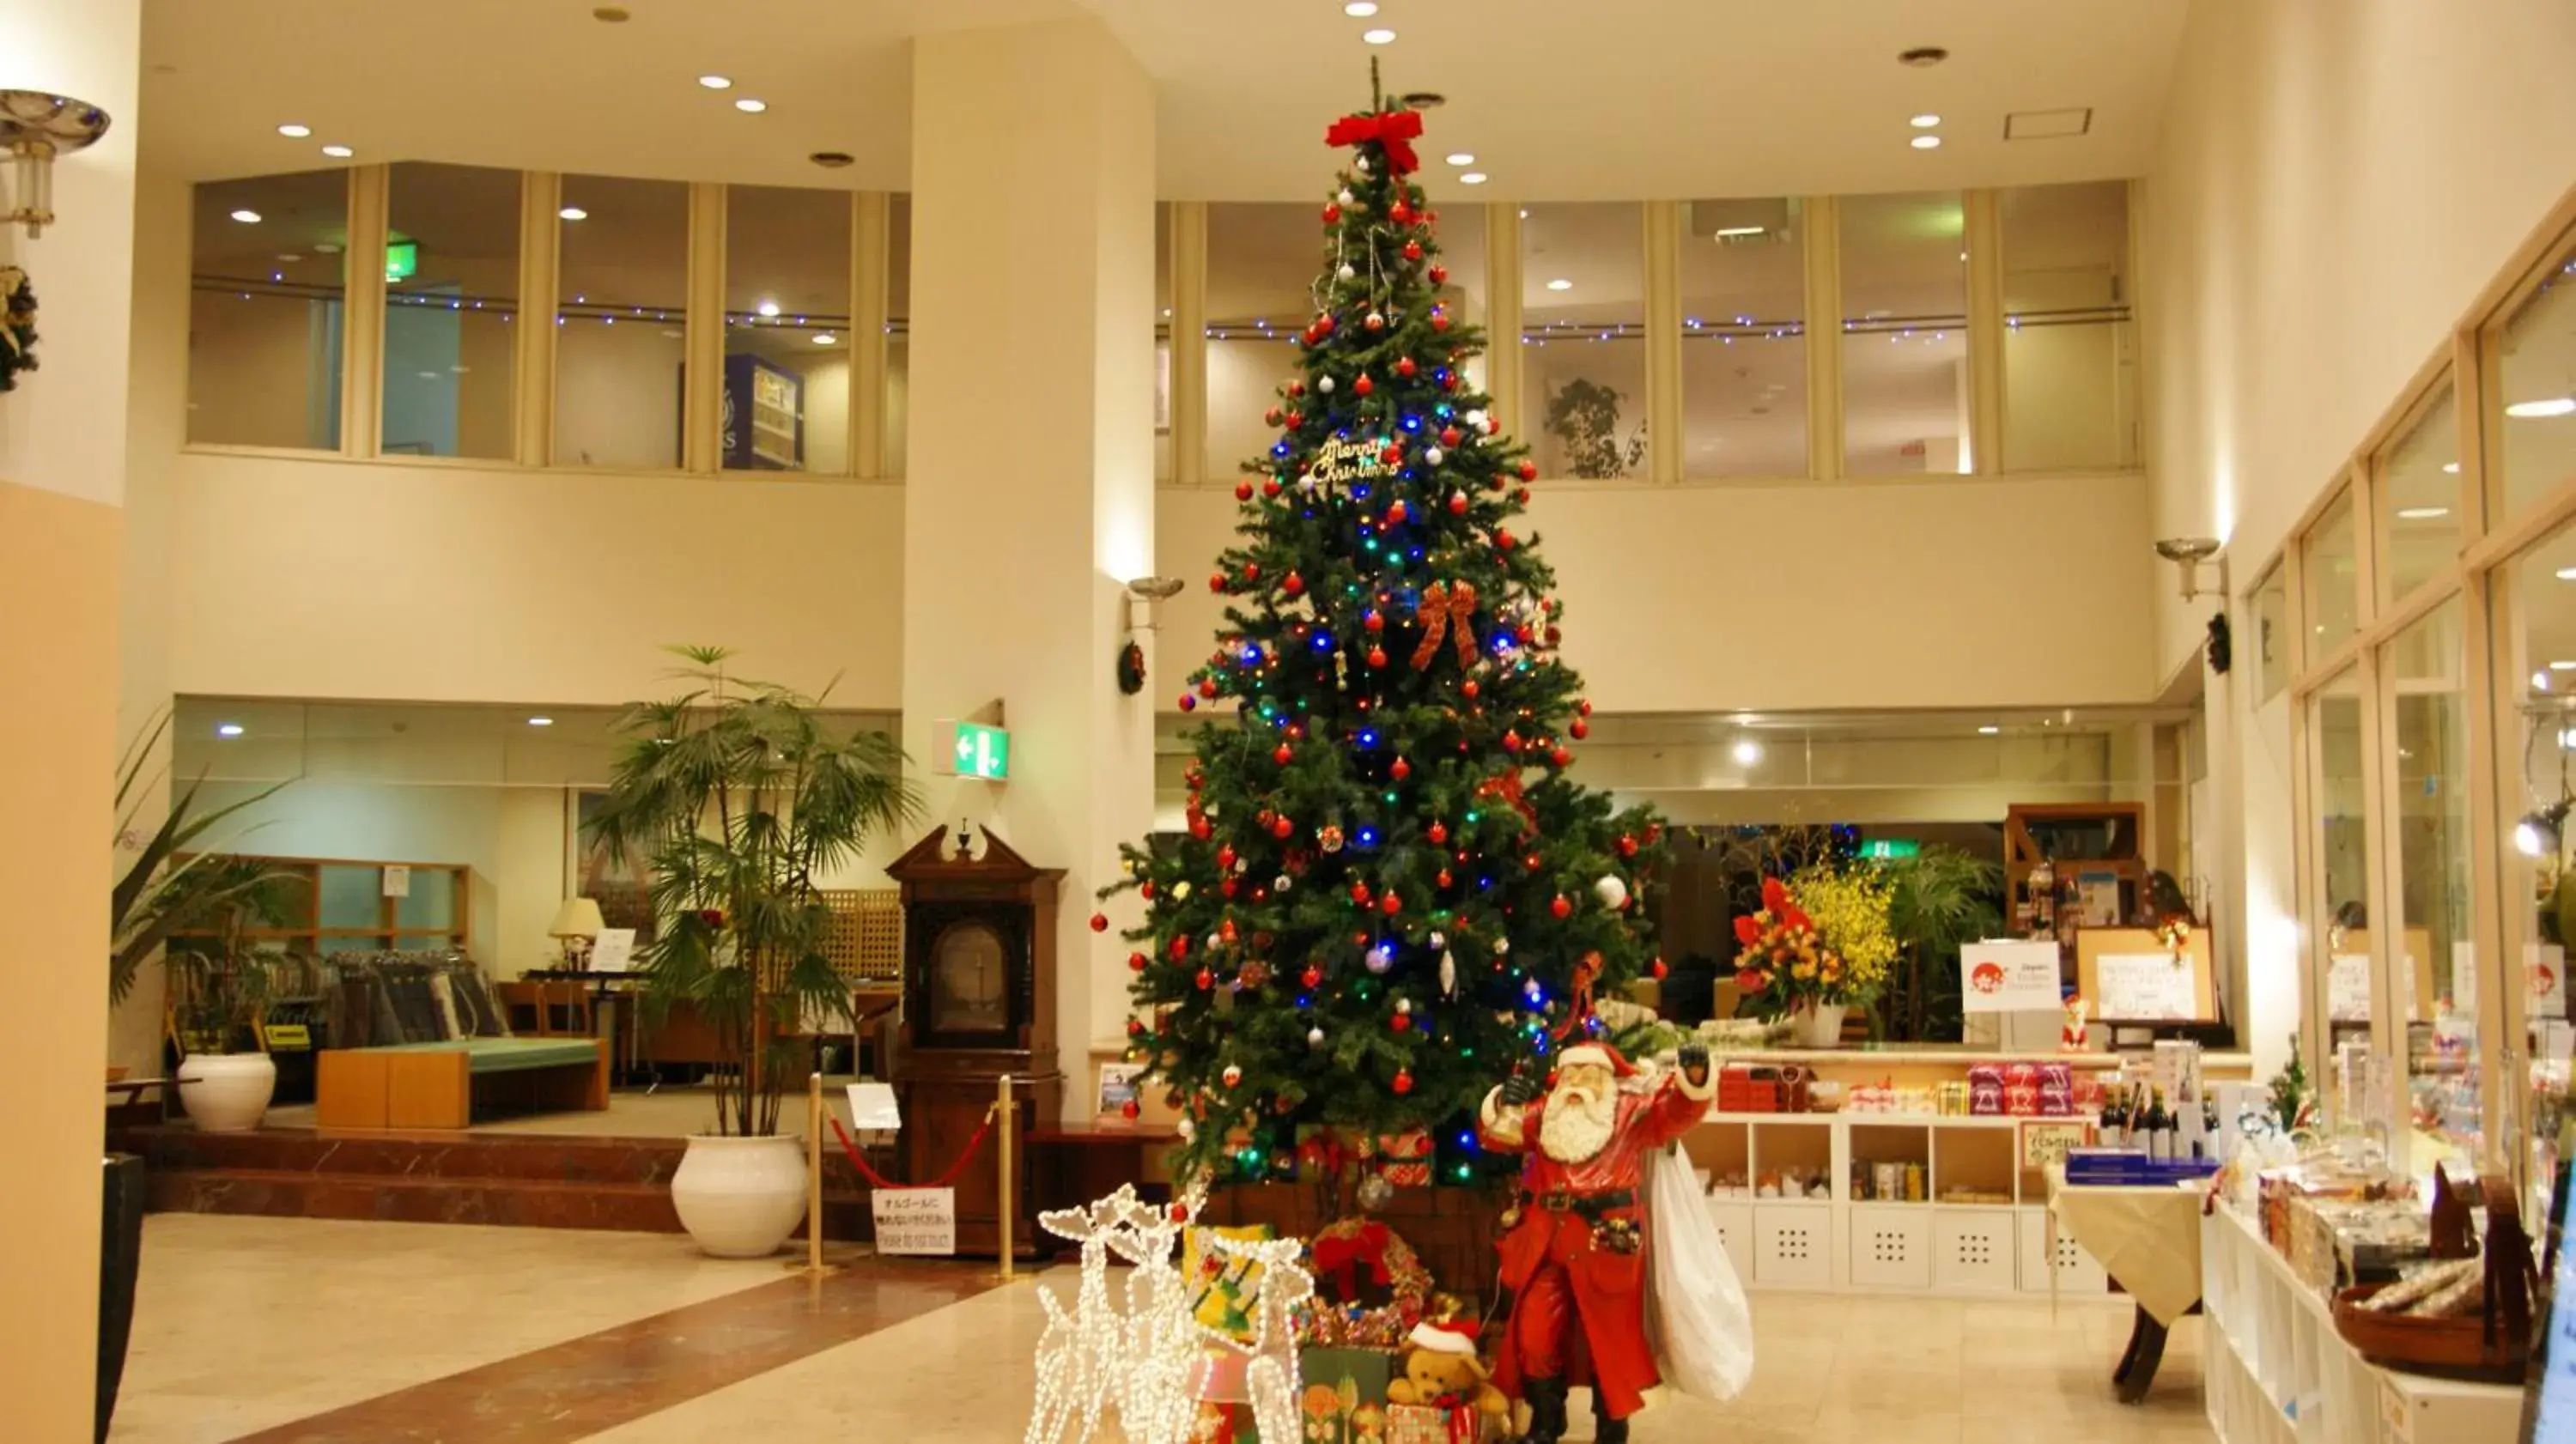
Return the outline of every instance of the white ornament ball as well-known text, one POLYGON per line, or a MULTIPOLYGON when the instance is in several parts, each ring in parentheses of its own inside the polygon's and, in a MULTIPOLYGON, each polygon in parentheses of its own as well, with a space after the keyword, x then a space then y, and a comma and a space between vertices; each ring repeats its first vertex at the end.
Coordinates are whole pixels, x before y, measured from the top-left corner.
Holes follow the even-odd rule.
POLYGON ((1381 312, 1373 310, 1364 317, 1364 324, 1373 329, 1383 327, 1385 318, 1381 312))
POLYGON ((1336 274, 1339 280, 1347 282, 1355 279, 1357 274, 1355 267, 1345 262, 1338 269, 1336 274))
POLYGON ((1291 890, 1293 880, 1290 875, 1284 873, 1279 875, 1274 879, 1273 888, 1274 893, 1285 894, 1291 890))
POLYGON ((1429 933, 1426 940, 1429 947, 1437 949, 1446 947, 1446 938, 1443 932, 1435 930, 1429 933))
POLYGON ((1334 391, 1336 384, 1333 377, 1327 375, 1319 378, 1316 383, 1316 388, 1319 393, 1328 394, 1334 391))
POLYGON ((1395 1011, 1400 1015, 1410 1015, 1414 1009, 1411 1000, 1400 998, 1395 1003, 1395 1011))
POLYGON ((1605 875, 1596 882, 1594 890, 1604 906, 1615 910, 1624 906, 1629 896, 1627 885, 1617 875, 1605 875))
POLYGON ((1424 456, 1426 463, 1433 466, 1441 465, 1445 454, 1441 448, 1435 446, 1426 449, 1424 456))
POLYGON ((1509 939, 1505 937, 1497 937, 1493 944, 1492 951, 1497 956, 1507 955, 1510 949, 1509 939))
POLYGON ((1241 1068, 1236 1065, 1228 1065, 1221 1075, 1226 1086, 1230 1088, 1238 1086, 1242 1079, 1243 1073, 1241 1068))
POLYGON ((1354 161, 1355 169, 1364 174, 1370 173, 1371 169, 1370 163, 1365 155, 1354 155, 1354 161))
POLYGON ((1336 198, 1338 204, 1346 207, 1354 204, 1355 197, 1349 189, 1345 188, 1338 191, 1336 198))
POLYGON ((1175 1129, 1178 1135, 1182 1140, 1187 1141, 1194 1137, 1196 1130, 1195 1121, 1187 1117, 1183 1117, 1176 1120, 1175 1129))
POLYGON ((1186 901, 1191 893, 1191 884, 1186 880, 1180 880, 1173 883, 1171 890, 1172 895, 1175 901, 1186 901))
POLYGON ((1463 418, 1470 427, 1481 429, 1486 424, 1487 416, 1486 412, 1481 409, 1475 409, 1465 412, 1463 418))
POLYGON ((1307 1041, 1310 1048, 1319 1048, 1323 1045, 1326 1036, 1324 1030, 1318 1026, 1310 1028, 1307 1034, 1307 1041))

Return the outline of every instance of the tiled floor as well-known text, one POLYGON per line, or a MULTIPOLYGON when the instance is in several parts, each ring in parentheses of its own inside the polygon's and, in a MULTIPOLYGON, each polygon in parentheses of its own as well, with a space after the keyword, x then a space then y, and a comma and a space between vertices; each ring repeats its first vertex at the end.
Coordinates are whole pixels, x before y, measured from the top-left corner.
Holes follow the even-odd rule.
MULTIPOLYGON (((872 1265, 837 1276, 816 1293, 772 1263, 711 1263, 677 1237, 174 1215, 151 1219, 135 1346, 114 1440, 156 1444, 208 1444, 274 1429, 273 1440, 611 1441, 622 1444, 695 1444, 706 1439, 899 1438, 907 1444, 992 1444, 1021 1435, 1040 1315, 1030 1284, 986 1291, 975 1266, 872 1265)), ((2155 1391, 2136 1409, 2113 1403, 2106 1375, 2127 1334, 2128 1311, 2110 1303, 1982 1302, 1756 1293, 1757 1378, 1732 1405, 1658 1404, 1637 1422, 1637 1444, 1877 1444, 2137 1444, 2210 1440, 2200 1408, 2199 1320, 2177 1328, 2155 1391)))

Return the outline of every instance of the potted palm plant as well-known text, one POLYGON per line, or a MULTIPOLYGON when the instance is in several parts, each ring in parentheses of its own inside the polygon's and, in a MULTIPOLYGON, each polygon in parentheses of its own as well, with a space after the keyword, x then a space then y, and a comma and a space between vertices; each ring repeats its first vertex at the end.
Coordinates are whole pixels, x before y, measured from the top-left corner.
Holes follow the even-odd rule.
POLYGON ((898 744, 884 734, 840 727, 819 713, 823 697, 728 675, 729 649, 683 646, 678 696, 635 704, 621 717, 609 796, 586 827, 586 842, 615 864, 641 860, 649 874, 654 936, 636 954, 644 1024, 651 1028, 685 1001, 717 1037, 720 1062, 713 1072, 714 1129, 692 1137, 671 1189, 680 1219, 704 1252, 720 1257, 760 1256, 774 1251, 794 1229, 805 1192, 804 1162, 795 1140, 777 1133, 782 1093, 797 1068, 795 1035, 808 1017, 849 1017, 850 989, 825 956, 833 918, 818 880, 855 858, 873 833, 907 823, 919 807, 898 744))
POLYGON ((253 929, 285 927, 295 915, 295 897, 306 881, 264 859, 226 855, 196 861, 202 879, 223 898, 203 921, 207 930, 171 937, 166 950, 172 1013, 183 1054, 178 1070, 182 1103, 201 1132, 243 1132, 257 1128, 273 1094, 277 1075, 261 1034, 279 968, 288 961, 275 945, 255 937, 253 929))

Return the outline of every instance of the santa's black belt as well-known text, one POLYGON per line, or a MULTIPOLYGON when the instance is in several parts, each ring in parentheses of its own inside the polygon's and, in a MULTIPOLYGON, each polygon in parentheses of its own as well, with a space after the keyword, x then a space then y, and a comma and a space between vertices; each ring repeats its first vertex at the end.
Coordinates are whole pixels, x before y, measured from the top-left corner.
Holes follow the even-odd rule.
POLYGON ((1537 1194, 1523 1193, 1523 1201, 1549 1212, 1570 1212, 1586 1218, 1594 1218, 1606 1212, 1635 1205, 1636 1196, 1633 1190, 1618 1190, 1594 1193, 1571 1193, 1557 1190, 1537 1194))

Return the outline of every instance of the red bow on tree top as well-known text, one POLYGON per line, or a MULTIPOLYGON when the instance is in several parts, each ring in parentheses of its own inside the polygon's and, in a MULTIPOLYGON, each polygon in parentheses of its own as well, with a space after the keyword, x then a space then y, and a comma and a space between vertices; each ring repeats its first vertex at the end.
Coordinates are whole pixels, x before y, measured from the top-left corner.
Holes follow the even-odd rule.
POLYGON ((1423 133, 1421 114, 1408 108, 1374 114, 1356 114, 1343 117, 1328 129, 1326 140, 1328 146, 1355 146, 1369 140, 1379 141, 1392 170, 1398 177, 1418 168, 1418 157, 1409 142, 1423 133))

